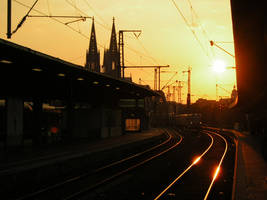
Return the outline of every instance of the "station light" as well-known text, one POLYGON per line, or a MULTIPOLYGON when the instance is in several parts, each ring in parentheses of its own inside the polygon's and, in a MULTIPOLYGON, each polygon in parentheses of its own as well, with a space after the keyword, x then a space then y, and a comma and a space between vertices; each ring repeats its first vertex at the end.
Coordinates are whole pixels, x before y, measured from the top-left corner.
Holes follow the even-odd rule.
POLYGON ((110 87, 110 84, 106 84, 106 87, 110 87))
POLYGON ((58 73, 57 76, 61 77, 65 77, 67 75, 63 73, 58 73))
POLYGON ((80 77, 76 79, 79 81, 83 81, 84 79, 85 78, 80 77))
POLYGON ((32 71, 39 72, 44 71, 40 68, 32 68, 32 71))
POLYGON ((1 60, 0 61, 1 63, 8 64, 12 64, 14 62, 7 60, 3 59, 1 60))
POLYGON ((116 90, 120 90, 120 88, 118 87, 116 87, 116 90))
POLYGON ((96 85, 100 83, 98 81, 94 81, 94 82, 92 83, 96 85))

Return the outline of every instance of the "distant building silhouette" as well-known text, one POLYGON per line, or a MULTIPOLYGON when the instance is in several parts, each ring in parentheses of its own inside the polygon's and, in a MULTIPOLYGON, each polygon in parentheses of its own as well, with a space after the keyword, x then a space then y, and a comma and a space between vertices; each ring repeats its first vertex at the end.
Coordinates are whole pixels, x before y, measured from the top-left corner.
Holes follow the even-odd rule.
POLYGON ((121 74, 120 59, 120 53, 117 45, 117 41, 115 28, 114 17, 113 19, 112 31, 111 33, 110 44, 109 49, 108 49, 104 51, 104 58, 103 65, 104 73, 109 75, 115 78, 121 78, 121 74))
POLYGON ((98 72, 100 72, 100 53, 98 49, 97 50, 97 45, 96 38, 94 22, 94 17, 93 20, 92 24, 90 40, 89 44, 89 48, 86 52, 86 59, 85 68, 91 71, 98 72))

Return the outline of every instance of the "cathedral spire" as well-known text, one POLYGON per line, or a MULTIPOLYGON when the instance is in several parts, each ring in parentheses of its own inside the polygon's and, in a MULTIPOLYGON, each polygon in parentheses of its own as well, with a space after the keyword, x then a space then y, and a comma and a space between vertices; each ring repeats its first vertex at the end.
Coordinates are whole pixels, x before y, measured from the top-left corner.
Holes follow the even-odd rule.
POLYGON ((116 35, 115 24, 115 20, 113 16, 113 22, 109 49, 104 52, 104 59, 103 66, 105 73, 113 77, 117 78, 121 78, 120 58, 120 52, 118 51, 116 35))
POLYGON ((96 37, 95 30, 94 21, 94 17, 92 20, 92 24, 91 33, 89 47, 89 54, 94 55, 98 54, 97 53, 97 46, 96 37))
POLYGON ((100 53, 97 48, 96 36, 95 32, 94 19, 94 17, 92 21, 91 35, 90 37, 89 48, 86 52, 86 59, 85 68, 91 71, 100 72, 100 53))
POLYGON ((117 53, 118 49, 117 51, 117 41, 116 37, 115 22, 115 18, 113 17, 112 33, 111 34, 110 44, 109 51, 112 53, 117 53))

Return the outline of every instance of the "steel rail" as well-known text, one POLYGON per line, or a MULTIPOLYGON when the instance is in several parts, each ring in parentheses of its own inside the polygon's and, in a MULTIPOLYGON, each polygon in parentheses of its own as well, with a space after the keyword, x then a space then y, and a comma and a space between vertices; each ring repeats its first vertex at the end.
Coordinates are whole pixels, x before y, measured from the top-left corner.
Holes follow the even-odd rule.
MULTIPOLYGON (((110 167, 120 164, 126 161, 137 157, 142 155, 146 153, 162 146, 169 142, 173 137, 167 130, 168 138, 168 139, 163 141, 163 142, 143 151, 128 157, 104 166, 94 170, 87 173, 85 173, 79 176, 74 177, 62 182, 56 184, 39 190, 35 192, 28 194, 15 200, 22 200, 31 198, 35 196, 40 195, 43 193, 48 192, 55 189, 63 186, 69 183, 80 180, 87 177, 91 175, 99 172, 110 167)), ((180 136, 180 141, 178 142, 181 142, 182 138, 182 136, 180 136)))
POLYGON ((154 159, 171 150, 176 147, 182 142, 183 138, 180 134, 178 134, 180 138, 175 144, 167 149, 164 150, 157 154, 150 157, 149 158, 142 161, 136 164, 113 175, 107 178, 102 180, 97 183, 86 188, 63 199, 64 200, 69 200, 76 199, 94 189, 124 174, 154 159))
MULTIPOLYGON (((27 159, 22 161, 18 161, 9 163, 6 165, 2 165, 0 164, 0 174, 3 173, 9 172, 13 170, 13 169, 19 165, 31 164, 33 162, 46 160, 51 159, 55 159, 59 157, 61 157, 65 155, 74 155, 80 152, 79 150, 71 151, 69 151, 71 150, 59 153, 58 153, 51 155, 44 155, 40 157, 31 159, 27 159), (2 170, 1 167, 3 167, 4 166, 9 169, 6 169, 2 170)), ((164 142, 157 146, 164 145, 163 143, 168 141, 165 140, 164 142)), ((168 140, 170 139, 170 135, 168 133, 168 140)), ((155 148, 157 147, 153 147, 150 149, 155 148)), ((149 148, 148 150, 145 151, 149 151, 149 148)), ((139 152, 138 154, 140 154, 139 152)))
POLYGON ((162 143, 160 143, 160 144, 148 149, 144 151, 133 155, 124 159, 114 162, 103 167, 97 169, 93 171, 95 173, 107 168, 121 163, 134 158, 139 156, 143 155, 143 154, 153 150, 169 142, 172 138, 172 137, 168 132, 168 136, 169 136, 167 140, 166 140, 162 143))
POLYGON ((217 167, 214 174, 213 178, 204 198, 204 200, 207 200, 209 194, 211 189, 218 174, 223 161, 228 149, 228 146, 227 141, 224 137, 219 134, 215 132, 210 131, 208 132, 216 135, 223 139, 225 143, 225 149, 223 154, 217 167))
POLYGON ((179 174, 179 176, 172 181, 161 193, 154 198, 154 200, 157 200, 162 197, 162 195, 166 193, 182 176, 187 172, 202 158, 210 149, 213 145, 214 141, 213 137, 208 133, 206 133, 211 139, 210 145, 208 147, 198 158, 193 161, 194 162, 190 164, 183 172, 179 174))

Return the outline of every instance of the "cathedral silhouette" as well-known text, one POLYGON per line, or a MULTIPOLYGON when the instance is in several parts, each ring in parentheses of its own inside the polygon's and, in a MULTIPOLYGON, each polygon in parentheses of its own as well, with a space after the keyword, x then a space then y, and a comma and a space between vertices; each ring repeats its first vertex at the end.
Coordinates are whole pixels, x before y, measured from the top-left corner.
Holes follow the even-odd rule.
MULTIPOLYGON (((115 24, 115 20, 113 17, 113 21, 111 35, 109 49, 105 49, 104 52, 104 57, 102 69, 102 72, 115 78, 121 78, 120 56, 119 48, 118 48, 116 35, 115 24)), ((85 68, 88 70, 96 72, 101 72, 100 63, 100 53, 97 47, 96 36, 95 30, 94 19, 93 19, 91 31, 90 41, 89 44, 89 48, 86 52, 86 59, 85 68)))

